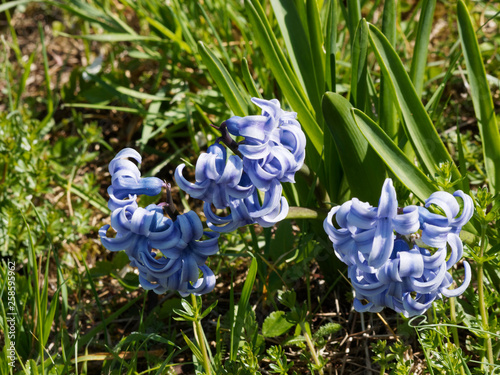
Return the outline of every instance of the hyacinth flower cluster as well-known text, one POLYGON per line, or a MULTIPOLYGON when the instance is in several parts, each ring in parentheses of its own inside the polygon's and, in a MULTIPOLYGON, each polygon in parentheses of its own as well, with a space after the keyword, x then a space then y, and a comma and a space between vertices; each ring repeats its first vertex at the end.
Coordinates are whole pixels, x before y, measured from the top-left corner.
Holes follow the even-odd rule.
POLYGON ((243 117, 235 116, 225 121, 220 128, 222 135, 197 161, 195 172, 195 183, 189 182, 182 174, 184 164, 177 166, 175 177, 178 186, 192 197, 204 200, 204 212, 209 227, 216 232, 229 232, 246 225, 256 223, 264 227, 270 227, 287 216, 289 208, 286 198, 282 196, 282 182, 294 182, 295 173, 302 167, 305 157, 306 138, 296 117, 296 113, 282 110, 277 99, 267 100, 252 98, 252 102, 262 109, 262 114, 243 117), (219 216, 214 210, 226 210, 227 215, 219 216), (231 136, 244 138, 237 144, 231 136), (227 148, 220 141, 232 150, 234 154, 228 156, 227 148))
POLYGON ((355 291, 354 308, 360 312, 378 312, 388 307, 408 317, 423 314, 437 298, 458 296, 463 293, 470 283, 471 271, 469 264, 463 261, 465 277, 462 285, 454 289, 449 289, 454 280, 448 271, 462 258, 463 245, 459 235, 461 228, 471 219, 473 212, 473 203, 471 198, 461 191, 456 191, 453 195, 442 191, 435 192, 425 202, 425 207, 417 206, 398 207, 396 194, 391 178, 384 182, 378 208, 354 198, 340 206, 333 207, 324 222, 324 228, 333 244, 336 256, 348 266, 348 276, 355 291))
POLYGON ((177 290, 183 297, 192 294, 198 295, 210 292, 215 287, 215 275, 205 263, 208 257, 218 252, 218 233, 205 231, 197 214, 191 211, 180 216, 169 211, 172 218, 165 216, 162 209, 166 205, 172 205, 171 200, 166 204, 152 204, 144 208, 138 206, 137 199, 140 195, 154 196, 160 194, 163 187, 170 188, 159 179, 155 177, 142 178, 137 165, 130 158, 141 164, 141 157, 137 151, 127 148, 118 153, 108 166, 112 182, 108 190, 109 197, 108 206, 112 211, 111 224, 103 226, 99 231, 101 242, 110 251, 124 250, 128 256, 132 266, 138 269, 140 283, 144 289, 153 291, 159 294, 164 293, 168 290, 177 290), (113 237, 108 237, 107 232, 111 227, 117 234, 113 237), (207 238, 202 240, 203 235, 207 238))

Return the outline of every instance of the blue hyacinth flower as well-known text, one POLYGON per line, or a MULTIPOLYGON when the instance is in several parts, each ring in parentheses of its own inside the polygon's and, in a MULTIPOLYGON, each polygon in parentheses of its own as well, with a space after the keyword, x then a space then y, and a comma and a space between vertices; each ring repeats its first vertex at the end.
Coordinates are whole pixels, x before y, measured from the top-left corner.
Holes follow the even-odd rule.
MULTIPOLYGON (((395 239, 394 254, 381 268, 375 269, 370 272, 351 265, 347 271, 355 290, 354 308, 358 311, 380 312, 386 306, 409 317, 424 313, 436 299, 440 299, 441 295, 452 297, 462 294, 469 285, 471 277, 471 271, 468 263, 464 262, 465 277, 461 286, 453 290, 449 289, 453 282, 451 275, 447 272, 448 267, 446 262, 447 248, 442 248, 431 254, 428 249, 420 248, 415 244, 411 249, 406 241, 402 239, 395 239), (367 301, 364 305, 363 300, 367 301)), ((452 249, 452 257, 456 258, 456 249, 452 249)))
POLYGON ((263 193, 263 204, 260 203, 258 190, 254 189, 252 194, 248 197, 244 199, 232 199, 226 208, 226 212, 222 217, 213 211, 212 206, 209 202, 205 202, 204 207, 204 211, 209 228, 217 232, 227 233, 243 226, 256 223, 263 227, 269 227, 286 218, 289 208, 286 198, 282 197, 282 185, 278 182, 274 182, 271 188, 267 191, 263 193))
POLYGON ((460 229, 471 219, 473 211, 472 198, 460 191, 451 194, 444 192, 433 193, 425 203, 425 207, 408 206, 401 209, 397 206, 396 194, 391 180, 387 179, 384 184, 377 209, 355 198, 331 210, 324 222, 324 228, 333 244, 336 255, 348 266, 348 274, 355 291, 354 307, 358 311, 379 312, 386 306, 407 316, 422 314, 437 298, 459 296, 470 284, 471 272, 469 264, 464 261, 464 280, 461 286, 455 289, 449 289, 453 283, 453 279, 448 270, 459 261, 463 253, 463 246, 459 236, 460 229), (432 207, 443 215, 428 211, 432 207), (461 209, 457 197, 463 202, 461 209))
POLYGON ((243 171, 243 163, 240 157, 236 155, 231 155, 227 160, 227 152, 224 146, 217 143, 210 146, 206 153, 201 154, 197 160, 195 172, 195 183, 191 183, 182 176, 182 172, 185 165, 181 164, 176 168, 175 177, 178 186, 192 197, 213 204, 216 208, 221 209, 229 206, 229 202, 234 199, 242 199, 248 197, 255 188, 251 184, 249 179, 243 171))
POLYGON ((382 193, 377 208, 355 198, 350 201, 332 209, 324 223, 324 228, 332 241, 340 259, 348 264, 357 262, 369 267, 378 268, 388 260, 393 250, 395 236, 394 232, 404 235, 408 235, 417 231, 420 225, 417 206, 407 206, 399 215, 397 211, 398 205, 395 191, 391 179, 386 179, 382 189, 382 193), (332 223, 334 214, 341 229, 335 228, 332 223))
POLYGON ((238 150, 243 156, 244 170, 249 176, 253 184, 259 189, 264 191, 270 188, 272 181, 276 180, 280 182, 294 182, 294 175, 302 167, 305 157, 305 151, 306 139, 299 123, 296 119, 297 114, 293 112, 288 112, 281 109, 279 101, 275 99, 267 100, 252 98, 252 102, 262 109, 262 114, 243 117, 235 116, 225 121, 228 130, 232 135, 245 138, 238 144, 238 150))
POLYGON ((136 201, 137 195, 146 194, 144 195, 153 196, 159 194, 165 184, 160 179, 153 177, 141 178, 141 174, 136 164, 127 159, 131 158, 140 164, 142 160, 141 156, 136 150, 129 148, 125 148, 118 153, 109 164, 109 171, 111 175, 112 182, 108 190, 110 198, 108 202, 108 207, 112 210, 126 206, 131 204, 136 206, 136 201))
POLYGON ((114 251, 125 250, 131 262, 131 266, 138 268, 141 285, 146 289, 153 290, 157 293, 163 293, 168 290, 177 290, 183 296, 191 293, 198 294, 203 294, 212 290, 215 284, 215 277, 212 271, 204 264, 209 256, 218 252, 218 233, 212 232, 204 232, 202 224, 198 216, 192 211, 180 216, 174 221, 164 216, 161 206, 151 205, 145 208, 128 206, 114 211, 111 218, 111 226, 117 233, 115 237, 111 238, 106 235, 110 225, 103 226, 99 232, 102 244, 109 250, 114 251), (203 235, 208 239, 202 240, 203 235), (200 271, 204 275, 200 278, 200 271))

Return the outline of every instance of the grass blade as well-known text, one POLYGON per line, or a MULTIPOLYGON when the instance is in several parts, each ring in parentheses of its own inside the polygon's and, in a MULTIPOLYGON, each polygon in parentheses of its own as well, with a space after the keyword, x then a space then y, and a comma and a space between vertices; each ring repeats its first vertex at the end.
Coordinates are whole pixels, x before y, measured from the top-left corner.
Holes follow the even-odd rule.
POLYGON ((256 258, 253 258, 246 278, 238 305, 237 314, 231 334, 230 359, 235 360, 242 330, 246 312, 248 305, 251 293, 257 274, 258 262, 256 258))
POLYGON ((0 13, 4 12, 5 11, 18 6, 19 5, 27 4, 33 2, 33 0, 16 0, 18 1, 13 1, 5 3, 0 5, 0 13))
POLYGON ((343 168, 344 172, 349 183, 352 195, 363 201, 367 201, 375 205, 378 203, 380 187, 382 187, 386 174, 384 165, 370 146, 359 130, 351 114, 352 106, 347 99, 336 93, 326 93, 323 98, 323 113, 325 118, 325 122, 335 141, 343 168), (370 181, 369 185, 366 181, 370 181))
POLYGON ((47 102, 47 114, 42 121, 42 127, 48 124, 51 119, 54 112, 54 100, 52 91, 50 86, 51 80, 50 82, 49 66, 44 36, 43 28, 41 23, 39 23, 38 26, 39 31, 41 40, 44 71, 44 75, 46 88, 47 102))
POLYGON ((248 102, 243 96, 236 84, 227 70, 220 60, 214 55, 212 51, 208 48, 200 40, 199 45, 199 52, 203 62, 206 66, 219 89, 223 95, 234 114, 238 116, 246 116, 248 113, 248 102))
MULTIPOLYGON (((398 132, 397 112, 394 103, 394 99, 390 89, 385 81, 387 79, 382 75, 380 86, 379 123, 381 127, 391 139, 396 140, 398 132)), ((382 31, 391 45, 394 47, 396 43, 397 13, 396 0, 386 0, 384 4, 382 27, 382 31)))
POLYGON ((347 0, 347 10, 348 18, 347 20, 350 37, 352 38, 351 41, 353 42, 356 29, 360 20, 361 20, 361 9, 360 0, 347 0))
MULTIPOLYGON (((317 82, 318 94, 320 98, 325 91, 325 53, 323 47, 324 43, 319 12, 318 5, 316 0, 306 0, 307 17, 307 21, 313 61, 314 70, 317 82)), ((317 111, 317 112, 321 114, 320 106, 317 111)), ((321 120, 322 122, 322 116, 318 116, 321 120)))
POLYGON ((351 101, 354 106, 364 111, 366 107, 368 90, 367 85, 367 58, 368 36, 368 29, 366 21, 367 20, 361 19, 358 24, 354 37, 352 54, 351 89, 351 101))
POLYGON ((421 201, 425 201, 432 193, 438 190, 434 185, 406 156, 378 125, 364 113, 356 109, 352 109, 356 125, 366 139, 373 148, 380 158, 401 182, 417 196, 421 201))
POLYGON ((182 37, 173 32, 162 24, 156 20, 151 18, 151 17, 146 16, 145 18, 149 24, 155 28, 164 35, 164 36, 178 44, 180 48, 187 52, 188 54, 192 53, 191 49, 187 43, 182 40, 182 37))
POLYGON ((101 42, 132 42, 147 41, 162 42, 161 38, 154 36, 146 36, 134 34, 122 33, 93 34, 81 35, 73 35, 63 32, 59 32, 59 35, 72 38, 78 39, 82 39, 101 42))
POLYGON ((254 80, 253 79, 250 70, 248 62, 246 58, 243 58, 242 62, 242 77, 248 91, 252 97, 258 98, 262 98, 262 96, 258 90, 254 80))
POLYGON ((297 78, 289 66, 280 48, 262 8, 259 2, 255 0, 246 0, 246 8, 250 24, 254 25, 255 37, 264 54, 273 74, 284 94, 294 110, 298 113, 298 119, 302 125, 308 139, 308 150, 311 150, 311 145, 318 156, 322 154, 323 146, 323 132, 315 119, 315 114, 305 96, 297 78))
POLYGON ((326 73, 325 71, 326 79, 327 89, 332 92, 336 92, 336 60, 335 56, 336 52, 337 30, 337 0, 330 0, 329 5, 327 19, 326 36, 325 40, 326 56, 326 73))
POLYGON ((232 70, 233 66, 233 65, 226 48, 219 34, 210 19, 207 13, 204 8, 204 6, 199 3, 198 2, 198 7, 201 11, 207 23, 218 43, 223 55, 226 62, 230 69, 232 70))
POLYGON ((422 4, 422 8, 415 41, 415 45, 410 70, 410 76, 415 88, 416 92, 419 97, 422 95, 425 69, 427 65, 427 56, 429 45, 429 39, 432 27, 436 4, 436 0, 424 0, 422 4))
POLYGON ((371 44, 382 71, 391 90, 393 97, 396 98, 397 108, 400 112, 404 120, 406 131, 413 147, 425 171, 432 176, 438 173, 440 163, 449 162, 454 166, 452 171, 454 180, 460 178, 460 174, 439 136, 412 84, 408 75, 399 57, 388 41, 380 31, 372 25, 369 26, 370 31, 369 35, 371 44))
MULTIPOLYGON (((30 227, 23 212, 20 212, 21 215, 27 230, 29 247, 28 256, 28 266, 29 272, 33 275, 34 283, 34 290, 35 298, 34 305, 32 309, 32 313, 37 316, 37 322, 36 324, 38 337, 37 339, 39 346, 39 355, 42 359, 44 357, 44 346, 43 341, 44 335, 43 328, 44 330, 43 318, 46 312, 42 310, 41 292, 39 282, 39 275, 34 243, 30 227)), ((42 369, 42 373, 45 373, 44 364, 43 359, 41 362, 42 369)))
POLYGON ((483 151, 486 171, 488 177, 490 190, 494 195, 500 182, 500 136, 497 124, 491 93, 486 76, 486 74, 475 32, 473 28, 471 20, 465 4, 460 0, 457 5, 458 20, 459 32, 465 59, 473 104, 478 121, 478 125, 483 147, 483 151))
POLYGON ((271 0, 272 7, 280 28, 292 65, 301 85, 305 90, 312 105, 316 113, 319 114, 320 102, 320 96, 316 78, 315 66, 312 54, 312 49, 298 11, 293 1, 283 0, 271 0))

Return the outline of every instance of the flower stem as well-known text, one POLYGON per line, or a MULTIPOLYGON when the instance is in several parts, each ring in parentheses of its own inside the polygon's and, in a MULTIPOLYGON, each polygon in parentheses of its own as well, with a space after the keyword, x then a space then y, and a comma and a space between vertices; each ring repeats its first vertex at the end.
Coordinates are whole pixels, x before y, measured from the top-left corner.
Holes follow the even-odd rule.
POLYGON ((167 183, 164 185, 166 189, 166 202, 162 204, 159 205, 163 206, 164 213, 165 212, 174 222, 178 216, 178 212, 175 205, 173 201, 171 190, 171 183, 167 183))
POLYGON ((311 354, 316 365, 318 366, 319 370, 318 370, 320 375, 324 375, 323 369, 320 367, 322 366, 317 355, 314 345, 310 336, 305 326, 305 325, 304 321, 300 322, 300 326, 304 335, 311 354))
POLYGON ((194 323, 198 342, 198 345, 201 350, 203 358, 203 364, 205 371, 207 375, 211 375, 211 371, 210 358, 209 360, 207 349, 205 345, 204 334, 200 319, 199 318, 197 303, 197 297, 191 294, 192 302, 194 309, 196 312, 196 319, 194 323))
MULTIPOLYGON (((484 265, 483 260, 486 238, 486 226, 484 223, 481 227, 481 232, 480 255, 480 261, 478 265, 478 291, 479 305, 481 317, 482 322, 483 330, 488 331, 489 327, 488 313, 487 312, 484 297, 484 265)), ((488 336, 485 340, 488 360, 489 364, 493 364, 494 360, 491 337, 488 336)))
POLYGON ((243 158, 242 154, 241 153, 238 149, 238 143, 233 139, 232 138, 227 129, 226 123, 224 120, 219 127, 215 126, 216 125, 210 124, 210 125, 221 132, 221 137, 220 137, 215 141, 217 142, 221 142, 227 146, 234 154, 240 156, 238 157, 243 158))

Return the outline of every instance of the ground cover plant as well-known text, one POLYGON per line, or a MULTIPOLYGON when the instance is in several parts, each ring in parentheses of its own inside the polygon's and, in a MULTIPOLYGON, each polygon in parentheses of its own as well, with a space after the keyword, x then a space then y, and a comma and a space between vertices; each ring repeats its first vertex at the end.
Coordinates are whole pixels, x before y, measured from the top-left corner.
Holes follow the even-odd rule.
POLYGON ((165 374, 366 374, 492 374, 500 372, 500 278, 499 211, 500 135, 498 129, 500 42, 498 6, 491 2, 447 1, 274 0, 218 1, 16 1, 1 4, 0 218, 1 374, 165 374))

